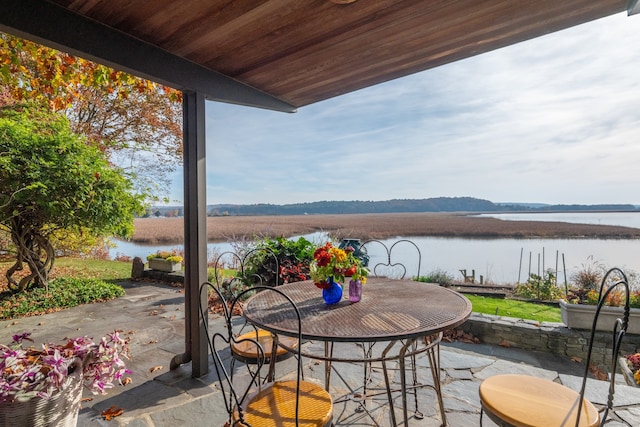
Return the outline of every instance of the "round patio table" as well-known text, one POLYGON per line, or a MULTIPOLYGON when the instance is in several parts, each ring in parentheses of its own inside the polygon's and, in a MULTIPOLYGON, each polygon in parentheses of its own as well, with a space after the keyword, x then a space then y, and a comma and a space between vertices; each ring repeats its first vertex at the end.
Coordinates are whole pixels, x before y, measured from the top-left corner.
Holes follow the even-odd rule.
MULTIPOLYGON (((341 342, 366 343, 389 342, 381 358, 368 360, 379 360, 383 362, 388 395, 391 403, 391 394, 384 361, 399 359, 400 368, 404 370, 404 357, 408 356, 407 351, 414 343, 455 327, 467 320, 471 313, 471 304, 468 299, 459 293, 439 285, 413 281, 382 278, 369 278, 363 289, 361 302, 351 303, 345 297, 337 304, 325 305, 320 291, 310 280, 283 285, 278 288, 293 300, 300 312, 302 338, 306 340, 318 340, 327 343, 341 342), (403 342, 400 352, 391 356, 387 353, 398 340, 403 342)), ((276 293, 265 292, 256 294, 246 301, 243 312, 248 321, 257 326, 277 334, 298 336, 298 323, 295 314, 276 293)), ((431 367, 444 426, 446 422, 439 385, 439 357, 431 357, 431 367)), ((408 418, 405 399, 406 389, 404 382, 405 375, 401 375, 405 426, 408 418)), ((354 361, 328 355, 316 357, 331 361, 354 361)), ((395 426, 395 414, 391 405, 391 414, 395 426)), ((328 389, 328 376, 325 385, 328 389)), ((434 346, 424 348, 433 350, 434 346)), ((315 355, 304 354, 310 357, 315 355)))

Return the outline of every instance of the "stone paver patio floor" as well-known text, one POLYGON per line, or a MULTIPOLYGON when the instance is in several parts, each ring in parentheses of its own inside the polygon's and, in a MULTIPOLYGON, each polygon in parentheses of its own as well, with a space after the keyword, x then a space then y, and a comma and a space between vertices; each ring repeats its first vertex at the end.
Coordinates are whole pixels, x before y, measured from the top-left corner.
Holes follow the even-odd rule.
MULTIPOLYGON (((115 386, 106 396, 92 396, 85 390, 85 397, 94 399, 83 403, 77 426, 131 426, 135 427, 222 426, 226 418, 223 401, 213 373, 197 379, 191 378, 189 364, 169 372, 169 363, 173 356, 184 351, 184 295, 181 289, 158 283, 144 282, 125 282, 126 296, 110 302, 82 306, 46 315, 0 322, 7 342, 14 333, 31 332, 35 342, 58 342, 66 337, 88 335, 96 338, 115 329, 130 337, 132 358, 128 365, 132 372, 132 383, 127 386, 115 386), (123 414, 111 421, 103 420, 100 413, 113 405, 124 409, 123 414)), ((479 427, 479 408, 478 387, 483 378, 499 373, 525 373, 558 381, 573 388, 578 388, 583 367, 578 363, 548 354, 481 344, 450 343, 441 345, 442 388, 448 424, 454 427, 479 427)), ((389 426, 389 407, 385 393, 366 400, 373 417, 355 410, 360 404, 348 399, 334 405, 335 426, 389 426)), ((613 427, 640 427, 640 388, 628 387, 621 378, 616 393, 613 427)), ((418 390, 419 409, 424 415, 423 419, 410 418, 409 425, 435 427, 441 424, 434 391, 426 386, 418 390)), ((335 364, 342 376, 352 385, 363 384, 363 369, 361 364, 335 364)), ((593 380, 588 385, 587 397, 597 405, 605 404, 607 383, 593 380)), ((305 378, 323 383, 324 365, 320 362, 304 358, 305 378)), ((350 392, 336 374, 331 376, 331 395, 337 400, 350 392)), ((431 382, 427 356, 418 357, 419 382, 431 382)), ((277 372, 283 376, 293 372, 295 359, 291 358, 278 364, 277 372)), ((381 370, 375 365, 371 388, 383 385, 381 370)), ((402 420, 402 400, 396 393, 393 401, 398 419, 402 420)), ((413 415, 413 397, 409 396, 409 412, 413 415)), ((496 426, 485 417, 484 426, 496 426)), ((399 379, 397 369, 394 373, 395 382, 399 379)), ((306 342, 305 346, 320 345, 306 342)))

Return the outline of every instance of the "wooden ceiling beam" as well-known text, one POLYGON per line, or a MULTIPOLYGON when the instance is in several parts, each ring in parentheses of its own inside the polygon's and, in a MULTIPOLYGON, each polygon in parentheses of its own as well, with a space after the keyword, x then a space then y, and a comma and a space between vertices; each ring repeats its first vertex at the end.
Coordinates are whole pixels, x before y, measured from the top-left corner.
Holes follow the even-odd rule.
POLYGON ((285 112, 296 112, 296 107, 291 104, 223 74, 206 68, 116 30, 72 12, 64 8, 43 0, 16 1, 12 0, 0 0, 0 31, 9 33, 139 76, 177 89, 202 93, 210 100, 268 109, 285 112))

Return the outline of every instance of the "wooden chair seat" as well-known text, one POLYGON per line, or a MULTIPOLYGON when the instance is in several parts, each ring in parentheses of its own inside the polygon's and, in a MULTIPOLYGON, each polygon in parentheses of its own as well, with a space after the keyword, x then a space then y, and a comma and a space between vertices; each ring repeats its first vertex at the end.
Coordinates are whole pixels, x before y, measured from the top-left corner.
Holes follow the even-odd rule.
MULTIPOLYGON (((296 427, 295 413, 297 380, 288 381, 279 381, 265 385, 261 390, 249 398, 243 406, 245 424, 255 427, 296 427)), ((300 388, 299 405, 299 427, 325 427, 331 424, 333 412, 333 405, 331 396, 323 387, 307 381, 302 381, 298 384, 300 388)), ((234 413, 234 420, 239 421, 239 414, 237 409, 234 413)))
MULTIPOLYGON (((489 417, 500 425, 505 422, 514 427, 528 427, 575 426, 577 413, 577 403, 580 399, 580 394, 558 383, 544 379, 526 375, 505 374, 489 377, 481 383, 479 393, 482 406, 489 417)), ((599 413, 593 404, 584 398, 579 427, 593 427, 599 425, 600 419, 599 413)))
MULTIPOLYGON (((272 356, 271 352, 273 347, 273 338, 271 332, 261 329, 256 329, 241 335, 230 345, 234 356, 247 363, 255 363, 260 356, 258 353, 258 348, 253 340, 258 341, 263 350, 267 353, 265 355, 266 362, 269 362, 272 356)), ((278 341, 286 347, 293 350, 297 349, 300 342, 295 338, 284 336, 278 336, 278 341)), ((290 351, 278 345, 275 352, 276 361, 293 354, 290 351)))

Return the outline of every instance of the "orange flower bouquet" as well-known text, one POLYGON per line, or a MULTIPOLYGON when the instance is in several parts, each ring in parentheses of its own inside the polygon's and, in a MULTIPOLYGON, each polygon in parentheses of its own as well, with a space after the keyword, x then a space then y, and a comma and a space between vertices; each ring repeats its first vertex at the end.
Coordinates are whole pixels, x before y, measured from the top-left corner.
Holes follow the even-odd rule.
POLYGON ((361 261, 353 255, 354 250, 351 246, 343 249, 333 246, 329 241, 326 244, 317 248, 314 252, 313 260, 310 265, 310 275, 317 287, 321 289, 327 289, 330 285, 329 277, 333 277, 334 281, 344 283, 345 277, 351 277, 359 279, 364 283, 368 272, 362 265, 361 261))

